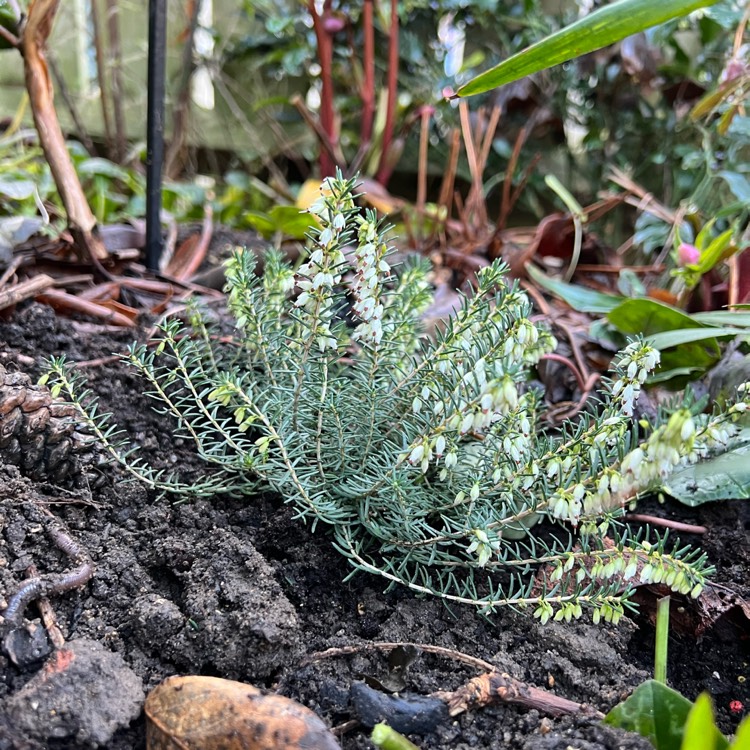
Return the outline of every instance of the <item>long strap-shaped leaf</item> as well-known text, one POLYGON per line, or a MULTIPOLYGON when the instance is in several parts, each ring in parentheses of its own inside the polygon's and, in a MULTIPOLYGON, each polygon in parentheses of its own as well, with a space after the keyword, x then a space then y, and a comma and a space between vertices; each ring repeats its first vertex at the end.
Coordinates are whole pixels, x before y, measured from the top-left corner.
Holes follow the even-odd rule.
POLYGON ((591 13, 572 24, 543 39, 469 81, 458 90, 457 96, 465 97, 481 93, 604 47, 645 29, 689 13, 699 8, 715 4, 719 0, 619 0, 591 13))

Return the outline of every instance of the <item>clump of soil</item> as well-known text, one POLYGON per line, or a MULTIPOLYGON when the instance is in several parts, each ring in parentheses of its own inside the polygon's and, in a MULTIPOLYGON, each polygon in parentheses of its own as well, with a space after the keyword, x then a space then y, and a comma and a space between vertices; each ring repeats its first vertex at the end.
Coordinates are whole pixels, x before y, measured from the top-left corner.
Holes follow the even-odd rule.
MULTIPOLYGON (((343 582, 351 569, 331 544, 324 528, 312 534, 277 497, 210 497, 178 502, 126 481, 114 466, 99 489, 68 491, 24 479, 15 467, 0 466, 0 595, 7 600, 23 582, 25 569, 33 563, 41 573, 64 572, 72 563, 45 533, 45 509, 55 515, 92 559, 96 572, 87 586, 52 598, 61 629, 69 643, 83 641, 88 659, 92 642, 118 657, 113 679, 139 684, 146 693, 167 676, 193 673, 241 680, 287 695, 310 707, 334 727, 350 723, 340 739, 344 750, 372 747, 352 700, 352 686, 363 681, 388 683, 392 676, 386 652, 367 650, 324 658, 310 657, 317 652, 378 642, 433 644, 485 660, 518 679, 605 712, 650 675, 654 629, 645 615, 627 619, 616 628, 581 622, 541 626, 529 617, 506 609, 486 621, 469 608, 449 609, 435 600, 416 598, 403 588, 384 593, 384 582, 362 574, 343 582)), ((442 721, 411 737, 424 750, 503 747, 527 750, 649 748, 648 742, 585 717, 555 719, 511 705, 496 705, 442 721)), ((673 635, 669 676, 674 686, 692 699, 705 688, 713 694, 723 731, 731 732, 742 715, 729 711, 731 700, 749 704, 747 627, 737 620, 721 620, 701 638, 673 635)), ((175 469, 186 478, 201 476, 202 468, 191 449, 173 436, 173 425, 149 409, 141 384, 124 365, 110 362, 81 369, 102 402, 156 467, 175 469)), ((59 319, 47 308, 31 305, 0 326, 0 347, 5 363, 17 362, 32 376, 39 374, 43 356, 64 353, 76 361, 92 361, 126 349, 131 333, 96 333, 59 319)), ((709 526, 703 543, 718 571, 716 580, 741 596, 747 595, 750 516, 744 503, 724 503, 688 513, 679 505, 655 511, 709 526)), ((0 747, 106 747, 115 750, 145 748, 144 718, 121 719, 115 731, 69 718, 25 723, 22 706, 13 723, 26 727, 23 736, 0 736, 0 747)), ((408 668, 399 675, 405 686, 402 695, 455 690, 480 671, 448 656, 415 652, 408 668)), ((14 707, 52 651, 42 628, 36 627, 34 645, 17 664, 0 655, 0 698, 14 707)), ((34 604, 26 609, 26 618, 38 617, 34 604)), ((101 709, 102 726, 114 714, 101 709)), ((118 701, 117 690, 100 700, 118 701)), ((78 675, 82 690, 88 678, 78 675)))

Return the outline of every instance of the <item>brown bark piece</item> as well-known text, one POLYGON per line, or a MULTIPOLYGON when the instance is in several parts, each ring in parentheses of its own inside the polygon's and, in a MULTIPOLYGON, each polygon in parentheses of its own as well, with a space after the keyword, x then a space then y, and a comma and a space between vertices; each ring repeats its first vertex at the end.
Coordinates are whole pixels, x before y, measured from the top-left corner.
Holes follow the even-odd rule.
POLYGON ((303 750, 311 747, 320 750, 340 750, 340 746, 325 724, 315 713, 292 700, 278 695, 263 693, 252 685, 218 678, 197 676, 170 677, 153 690, 146 699, 145 708, 147 719, 147 750, 303 750))

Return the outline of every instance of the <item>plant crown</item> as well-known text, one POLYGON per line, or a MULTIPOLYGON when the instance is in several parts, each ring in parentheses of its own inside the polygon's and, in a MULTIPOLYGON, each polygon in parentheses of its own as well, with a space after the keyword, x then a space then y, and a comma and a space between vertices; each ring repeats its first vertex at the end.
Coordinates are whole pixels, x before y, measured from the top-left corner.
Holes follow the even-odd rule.
POLYGON ((425 259, 409 259, 395 276, 389 264, 385 229, 373 211, 362 212, 355 204, 355 182, 338 176, 325 181, 319 200, 309 209, 320 226, 309 238, 308 253, 296 272, 277 251, 266 254, 263 276, 256 275, 254 254, 238 249, 227 265, 228 304, 237 330, 231 343, 222 343, 206 313, 191 309, 188 322, 168 319, 156 347, 132 346, 127 359, 145 379, 162 412, 172 416, 212 470, 199 483, 188 483, 154 470, 134 455, 60 360, 52 360, 53 390, 77 403, 92 430, 129 472, 156 489, 199 495, 273 490, 294 506, 299 517, 331 526, 335 546, 354 567, 449 602, 469 603, 488 614, 503 604, 529 610, 542 620, 571 620, 589 609, 595 620, 618 621, 637 581, 664 583, 675 591, 698 596, 710 572, 705 555, 658 537, 632 533, 616 519, 640 492, 658 486, 675 467, 725 447, 748 403, 741 399, 717 415, 692 414, 686 405, 663 414, 652 424, 632 422, 634 402, 660 354, 641 340, 632 341, 614 360, 611 379, 604 379, 596 415, 586 414, 553 432, 545 428, 540 394, 528 386, 529 369, 556 346, 549 332, 531 322, 529 301, 516 283, 505 282, 506 266, 497 262, 479 271, 475 288, 434 336, 425 336, 420 319, 432 300, 425 259))

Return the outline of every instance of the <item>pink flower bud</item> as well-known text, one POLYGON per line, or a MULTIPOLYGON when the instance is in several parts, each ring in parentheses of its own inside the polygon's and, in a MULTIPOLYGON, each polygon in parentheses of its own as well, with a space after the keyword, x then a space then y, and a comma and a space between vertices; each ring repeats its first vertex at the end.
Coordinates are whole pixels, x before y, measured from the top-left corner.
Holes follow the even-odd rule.
POLYGON ((677 252, 679 266, 684 266, 688 264, 696 264, 699 262, 701 253, 699 249, 693 245, 683 242, 679 246, 677 252))
POLYGON ((720 76, 720 83, 723 84, 731 82, 743 75, 747 70, 746 64, 741 59, 731 58, 726 64, 726 65, 720 76))
POLYGON ((327 13, 323 17, 323 28, 328 34, 333 35, 343 30, 346 26, 346 17, 341 14, 327 13))

